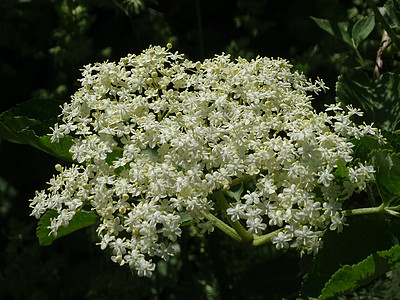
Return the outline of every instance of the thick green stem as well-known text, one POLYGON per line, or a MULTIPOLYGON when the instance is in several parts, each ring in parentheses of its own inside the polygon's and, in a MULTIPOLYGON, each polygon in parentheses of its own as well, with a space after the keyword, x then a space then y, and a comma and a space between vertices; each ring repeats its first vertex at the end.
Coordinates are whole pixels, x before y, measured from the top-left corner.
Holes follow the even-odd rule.
POLYGON ((383 204, 379 205, 381 206, 374 207, 362 208, 346 210, 342 211, 342 215, 346 216, 361 215, 372 214, 387 213, 385 209, 385 205, 383 204))
POLYGON ((202 212, 202 214, 205 218, 214 223, 214 226, 218 228, 226 234, 232 238, 239 242, 242 242, 242 238, 237 234, 235 230, 219 219, 210 213, 202 212))
MULTIPOLYGON (((243 243, 244 242, 242 238, 234 229, 218 218, 211 214, 210 213, 202 212, 202 214, 205 218, 214 223, 214 226, 218 228, 226 234, 235 240, 241 243, 243 243)), ((251 244, 250 243, 254 246, 259 246, 270 243, 271 242, 271 238, 275 236, 284 229, 282 228, 277 230, 276 230, 267 234, 258 236, 259 235, 254 235, 250 238, 254 239, 250 242, 247 243, 251 244)))
POLYGON ((253 236, 247 232, 247 230, 243 227, 239 221, 232 222, 231 218, 227 213, 227 209, 231 207, 230 206, 225 197, 224 193, 220 190, 217 191, 213 193, 225 217, 228 221, 231 226, 236 232, 240 237, 243 243, 248 244, 252 243, 253 239, 253 236))
POLYGON ((282 228, 277 230, 276 230, 267 234, 263 235, 260 236, 256 235, 253 236, 254 240, 253 239, 252 245, 257 246, 263 245, 271 242, 271 238, 275 236, 284 229, 282 228))

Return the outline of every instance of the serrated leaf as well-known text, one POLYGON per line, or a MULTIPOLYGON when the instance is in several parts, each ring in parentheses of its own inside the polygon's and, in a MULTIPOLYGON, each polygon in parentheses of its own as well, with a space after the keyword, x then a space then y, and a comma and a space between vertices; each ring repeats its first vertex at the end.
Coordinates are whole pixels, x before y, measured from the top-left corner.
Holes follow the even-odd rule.
POLYGON ((366 135, 367 136, 364 136, 359 139, 353 139, 350 141, 354 144, 353 153, 353 157, 354 159, 358 159, 362 162, 368 161, 370 158, 371 153, 375 150, 376 150, 387 147, 386 145, 381 145, 375 137, 370 136, 366 135))
POLYGON ((25 116, 33 119, 48 120, 56 117, 61 111, 60 107, 63 103, 63 101, 54 99, 39 98, 35 98, 18 104, 14 107, 2 113, 5 116, 9 115, 13 117, 17 115, 21 116, 25 116))
POLYGON ((390 132, 395 131, 400 121, 400 96, 400 77, 398 74, 386 73, 374 80, 368 78, 366 74, 362 72, 354 72, 352 75, 344 74, 340 76, 336 86, 336 100, 341 103, 359 108, 365 113, 361 121, 368 123, 374 123, 374 126, 390 132))
POLYGON ((352 265, 359 262, 375 252, 389 249, 394 245, 399 243, 398 238, 400 235, 400 224, 394 221, 382 219, 372 218, 364 216, 358 217, 349 217, 347 221, 348 225, 344 228, 342 233, 330 231, 326 231, 323 237, 323 247, 314 258, 309 271, 304 278, 300 292, 301 299, 306 299, 309 297, 319 297, 323 288, 335 272, 345 265, 352 265))
POLYGON ((399 199, 400 193, 400 154, 391 153, 387 150, 382 150, 380 151, 375 151, 373 154, 373 162, 376 172, 375 176, 376 180, 376 184, 380 195, 382 199, 383 203, 390 205, 398 205, 398 203, 393 203, 393 200, 399 199))
POLYGON ((0 138, 14 143, 30 145, 51 155, 67 161, 72 161, 72 156, 69 152, 69 150, 73 144, 73 140, 71 136, 66 136, 57 143, 52 143, 50 136, 46 135, 40 136, 36 135, 34 131, 29 128, 30 127, 20 130, 10 127, 10 123, 6 124, 0 121, 0 138))
POLYGON ((374 28, 375 24, 375 20, 374 15, 370 15, 361 18, 355 23, 352 29, 352 37, 354 44, 355 47, 357 48, 360 43, 367 38, 374 28))
POLYGON ((58 216, 58 212, 54 210, 48 210, 39 220, 36 232, 39 242, 41 246, 46 246, 52 244, 56 240, 62 237, 80 229, 93 225, 99 221, 99 217, 95 212, 91 211, 82 210, 78 211, 66 227, 61 227, 58 229, 57 236, 51 235, 49 227, 51 223, 51 219, 58 216))
POLYGON ((326 284, 322 291, 321 295, 318 298, 318 300, 324 300, 339 296, 353 291, 360 287, 365 285, 371 282, 375 279, 394 268, 400 265, 400 245, 394 245, 391 249, 384 251, 379 251, 368 256, 367 258, 356 264, 344 266, 336 272, 326 284))
POLYGON ((18 105, 14 108, 0 114, 0 138, 14 143, 25 144, 35 147, 49 154, 65 160, 72 161, 72 158, 69 150, 73 143, 72 141, 72 137, 67 136, 61 139, 59 143, 52 143, 50 140, 50 136, 46 135, 50 132, 50 126, 53 125, 56 119, 59 105, 60 102, 47 100, 33 100, 18 105))
POLYGON ((349 33, 348 32, 348 24, 344 22, 335 22, 330 20, 313 17, 310 18, 319 26, 319 27, 327 32, 333 36, 341 40, 345 43, 354 48, 353 43, 349 33))

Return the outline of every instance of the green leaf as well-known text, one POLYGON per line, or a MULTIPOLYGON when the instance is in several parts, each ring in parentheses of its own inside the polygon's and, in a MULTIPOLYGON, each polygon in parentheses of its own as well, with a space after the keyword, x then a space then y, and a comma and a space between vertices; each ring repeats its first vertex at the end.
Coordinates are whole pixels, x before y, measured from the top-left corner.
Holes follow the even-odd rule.
POLYGON ((319 27, 327 32, 332 35, 341 40, 352 47, 354 47, 352 40, 349 33, 348 32, 348 24, 344 22, 336 22, 325 19, 324 19, 312 17, 311 18, 319 27))
POLYGON ((345 165, 342 160, 337 160, 337 168, 334 175, 335 175, 336 178, 346 178, 348 174, 348 170, 346 166, 345 165))
POLYGON ((368 257, 357 264, 349 265, 344 266, 336 272, 326 284, 322 291, 321 295, 318 298, 318 300, 326 300, 355 290, 358 288, 371 282, 375 279, 394 268, 400 265, 400 245, 394 245, 391 249, 384 251, 379 251, 368 256, 368 257))
POLYGON ((141 149, 141 153, 148 157, 149 160, 153 162, 160 162, 160 158, 158 154, 157 148, 150 148, 148 147, 142 150, 141 149))
POLYGON ((386 144, 388 149, 392 149, 394 151, 392 152, 399 153, 400 151, 400 131, 390 132, 383 131, 382 133, 384 137, 386 140, 387 144, 386 144))
POLYGON ((390 205, 398 205, 392 201, 395 200, 400 196, 400 154, 391 153, 387 150, 381 150, 373 153, 373 162, 376 172, 375 177, 378 190, 383 202, 384 203, 390 205))
POLYGON ((357 21, 354 25, 352 29, 352 37, 354 44, 355 48, 357 48, 361 42, 367 38, 374 28, 375 24, 375 19, 373 14, 368 16, 363 17, 357 21))
POLYGON ((359 119, 367 123, 373 123, 377 127, 390 132, 395 131, 400 121, 400 96, 400 77, 398 74, 386 73, 374 80, 368 78, 366 74, 362 72, 354 72, 352 75, 344 74, 340 76, 336 86, 336 101, 348 105, 350 104, 357 108, 361 108, 364 113, 364 117, 359 119))
POLYGON ((354 150, 353 155, 354 159, 358 159, 362 162, 369 161, 371 153, 375 150, 377 150, 386 147, 385 145, 381 145, 375 137, 369 136, 364 136, 359 139, 352 139, 351 141, 354 145, 353 152, 354 150))
POLYGON ((229 190, 223 190, 224 193, 229 197, 237 201, 241 201, 240 200, 244 190, 243 183, 242 181, 241 183, 236 185, 236 186, 231 187, 231 189, 229 190))
POLYGON ((323 247, 313 259, 309 271, 304 278, 300 292, 301 299, 307 299, 307 297, 319 297, 323 288, 335 272, 345 265, 351 265, 356 264, 375 252, 389 249, 394 245, 399 243, 398 239, 400 236, 400 224, 393 220, 379 219, 366 216, 356 216, 347 219, 348 226, 344 228, 342 233, 330 231, 325 232, 323 238, 323 247))
MULTIPOLYGON (((123 151, 119 149, 114 149, 113 152, 107 153, 107 156, 105 160, 108 165, 112 165, 113 162, 118 158, 122 157, 123 151)), ((123 170, 126 168, 124 167, 120 167, 116 169, 116 173, 118 174, 123 170)))
POLYGON ((30 119, 34 119, 41 120, 42 122, 47 120, 51 122, 55 118, 60 114, 61 110, 60 106, 63 104, 63 101, 54 99, 44 99, 34 98, 36 99, 29 100, 25 102, 20 103, 14 107, 0 114, 5 118, 17 116, 24 116, 30 119))
POLYGON ((180 217, 180 226, 182 227, 190 225, 196 223, 196 220, 187 213, 183 212, 179 212, 177 213, 180 217))
POLYGON ((98 222, 99 218, 97 214, 93 211, 89 211, 83 210, 78 211, 66 227, 61 227, 58 229, 57 236, 51 235, 49 227, 52 219, 58 216, 58 212, 54 210, 49 210, 42 216, 38 223, 37 229, 36 233, 39 240, 40 246, 46 246, 52 244, 55 240, 60 238, 73 232, 78 230, 92 225, 98 222))
POLYGON ((393 6, 393 1, 386 1, 386 2, 383 7, 380 7, 379 9, 383 17, 390 27, 400 27, 400 11, 396 9, 394 5, 393 6))
POLYGON ((50 131, 50 127, 57 121, 56 117, 59 112, 54 106, 58 108, 60 102, 47 100, 33 100, 21 104, 10 110, 0 114, 0 138, 14 143, 25 144, 35 147, 49 154, 65 160, 72 161, 72 158, 69 150, 73 143, 72 141, 72 137, 68 136, 61 139, 59 143, 52 143, 48 134, 50 131))

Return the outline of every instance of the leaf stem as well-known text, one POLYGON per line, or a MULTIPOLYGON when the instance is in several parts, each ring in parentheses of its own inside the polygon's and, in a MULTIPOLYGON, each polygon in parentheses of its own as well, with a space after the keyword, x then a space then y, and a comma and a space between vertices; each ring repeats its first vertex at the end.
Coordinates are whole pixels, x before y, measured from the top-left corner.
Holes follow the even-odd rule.
POLYGON ((236 232, 240 237, 242 242, 246 244, 251 244, 253 241, 253 236, 247 232, 247 230, 243 227, 239 221, 232 222, 231 218, 230 217, 227 213, 227 209, 230 208, 230 204, 227 201, 224 194, 220 189, 213 193, 225 217, 228 221, 229 223, 236 232))
POLYGON ((365 63, 364 60, 361 55, 358 49, 354 46, 353 48, 355 52, 358 62, 363 69, 365 67, 365 63))

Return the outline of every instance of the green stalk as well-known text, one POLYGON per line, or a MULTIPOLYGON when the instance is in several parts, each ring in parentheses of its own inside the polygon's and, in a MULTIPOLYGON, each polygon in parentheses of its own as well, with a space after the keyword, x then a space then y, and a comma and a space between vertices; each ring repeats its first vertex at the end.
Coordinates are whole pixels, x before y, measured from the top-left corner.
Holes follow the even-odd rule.
POLYGON ((370 214, 374 214, 385 213, 385 206, 383 203, 379 206, 375 207, 371 207, 354 209, 346 210, 342 211, 342 215, 345 216, 364 215, 370 214))
POLYGON ((240 237, 242 242, 246 244, 251 244, 253 241, 253 236, 247 232, 247 230, 243 227, 239 221, 232 222, 231 218, 226 212, 229 207, 230 209, 230 205, 227 201, 224 194, 221 190, 219 190, 213 193, 225 217, 228 221, 231 226, 236 232, 240 237))
POLYGON ((357 48, 354 46, 353 48, 355 52, 357 59, 360 65, 360 66, 364 68, 365 66, 364 60, 361 55, 357 48))
POLYGON ((204 217, 210 221, 211 221, 215 224, 213 225, 218 228, 226 234, 232 238, 239 242, 242 242, 242 238, 237 234, 235 230, 219 219, 213 215, 209 213, 203 212, 201 212, 204 217))
POLYGON ((259 235, 254 235, 253 237, 254 239, 252 243, 253 246, 258 246, 266 244, 271 242, 271 238, 275 236, 284 229, 282 228, 281 228, 274 231, 264 235, 258 236, 259 235))

